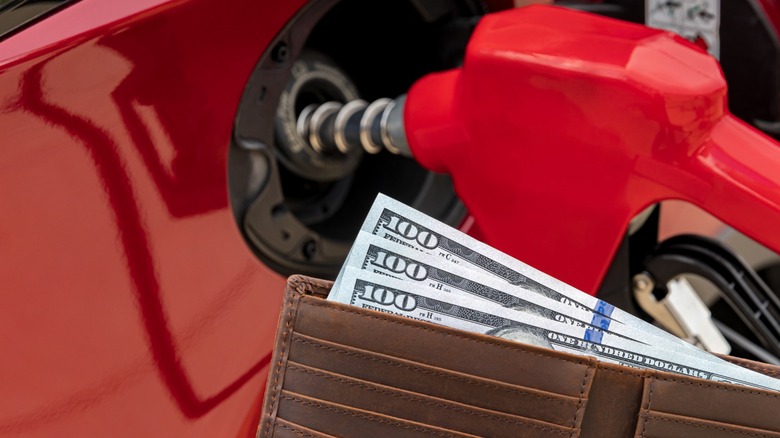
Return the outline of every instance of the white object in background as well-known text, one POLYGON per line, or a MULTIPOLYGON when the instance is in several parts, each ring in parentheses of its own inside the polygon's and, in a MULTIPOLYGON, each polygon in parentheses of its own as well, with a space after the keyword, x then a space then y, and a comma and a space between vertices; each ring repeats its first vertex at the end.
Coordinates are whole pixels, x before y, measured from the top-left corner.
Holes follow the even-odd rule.
POLYGON ((715 325, 712 320, 710 311, 687 280, 683 278, 677 278, 668 283, 668 295, 661 302, 669 311, 683 330, 687 338, 707 351, 723 354, 728 354, 731 349, 729 344, 715 325))
POLYGON ((675 32, 693 42, 705 43, 710 54, 716 58, 720 56, 720 43, 719 32, 721 13, 720 0, 645 0, 645 21, 648 26, 675 32))

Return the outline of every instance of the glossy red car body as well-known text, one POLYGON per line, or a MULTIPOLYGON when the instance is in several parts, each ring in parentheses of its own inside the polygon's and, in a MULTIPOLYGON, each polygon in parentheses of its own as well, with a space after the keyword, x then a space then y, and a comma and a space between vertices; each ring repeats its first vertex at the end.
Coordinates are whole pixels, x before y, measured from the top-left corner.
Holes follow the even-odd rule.
MULTIPOLYGON (((248 76, 273 37, 304 4, 303 0, 277 2, 192 0, 143 0, 123 2, 83 0, 0 42, 0 198, 3 202, 0 222, 0 436, 249 436, 255 433, 285 279, 257 261, 241 237, 228 204, 226 160, 236 110, 248 76)), ((570 196, 579 197, 575 186, 570 196)))
POLYGON ((0 283, 3 289, 0 310, 0 436, 245 436, 254 434, 285 280, 259 262, 241 237, 228 204, 226 160, 236 109, 248 76, 271 39, 302 5, 302 1, 269 2, 235 1, 229 7, 214 1, 156 1, 112 2, 86 0, 73 5, 0 43, 0 190, 3 208, 0 217, 0 283))

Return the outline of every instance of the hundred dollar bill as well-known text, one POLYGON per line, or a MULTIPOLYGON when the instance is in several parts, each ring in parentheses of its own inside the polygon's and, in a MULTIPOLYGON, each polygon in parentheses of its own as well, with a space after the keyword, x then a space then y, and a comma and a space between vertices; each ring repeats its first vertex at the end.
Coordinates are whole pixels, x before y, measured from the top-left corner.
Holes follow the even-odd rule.
POLYGON ((343 273, 339 288, 327 299, 385 313, 389 313, 471 332, 486 334, 575 354, 592 356, 604 361, 632 367, 670 372, 715 381, 734 383, 769 390, 780 390, 780 380, 739 367, 727 367, 707 362, 692 363, 685 356, 605 333, 600 344, 583 340, 582 328, 558 322, 466 296, 446 293, 394 278, 347 266, 343 273))
POLYGON ((477 240, 404 204, 379 193, 360 230, 437 257, 463 269, 468 269, 522 288, 573 307, 584 309, 607 317, 601 322, 605 330, 609 330, 609 324, 616 321, 687 348, 689 344, 665 331, 605 302, 583 292, 477 240))
MULTIPOLYGON (((360 269, 414 283, 446 293, 465 294, 520 311, 529 312, 545 318, 584 328, 585 339, 598 343, 602 332, 608 332, 640 342, 640 338, 647 338, 646 333, 634 330, 630 327, 625 327, 628 334, 618 332, 623 325, 619 323, 610 326, 603 323, 604 316, 587 310, 573 307, 491 277, 487 277, 471 270, 463 270, 437 257, 361 231, 354 243, 344 266, 360 269)), ((333 288, 338 291, 341 280, 340 276, 334 284, 333 288)))
MULTIPOLYGON (((600 343, 602 333, 609 333, 658 348, 679 350, 691 359, 719 363, 725 366, 736 366, 716 357, 677 338, 670 342, 667 336, 659 337, 638 328, 615 322, 600 314, 581 308, 569 306, 560 302, 474 271, 460 269, 440 258, 361 231, 352 248, 344 266, 365 270, 414 283, 448 293, 464 294, 517 310, 532 313, 548 319, 583 328, 583 340, 600 343), (681 350, 679 343, 685 345, 681 350)), ((334 289, 338 290, 340 279, 336 279, 334 289)))

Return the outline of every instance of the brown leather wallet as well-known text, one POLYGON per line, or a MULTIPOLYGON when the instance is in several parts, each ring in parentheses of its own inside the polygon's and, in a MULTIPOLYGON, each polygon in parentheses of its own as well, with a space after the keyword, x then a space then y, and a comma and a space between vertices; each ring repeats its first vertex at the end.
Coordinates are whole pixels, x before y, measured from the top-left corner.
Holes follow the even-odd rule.
MULTIPOLYGON (((598 362, 595 358, 577 356, 337 303, 325 300, 332 282, 294 275, 288 281, 258 433, 258 437, 461 437, 484 436, 528 437, 780 437, 780 393, 598 362)), ((780 367, 734 358, 726 359, 774 377, 780 377, 780 367)))

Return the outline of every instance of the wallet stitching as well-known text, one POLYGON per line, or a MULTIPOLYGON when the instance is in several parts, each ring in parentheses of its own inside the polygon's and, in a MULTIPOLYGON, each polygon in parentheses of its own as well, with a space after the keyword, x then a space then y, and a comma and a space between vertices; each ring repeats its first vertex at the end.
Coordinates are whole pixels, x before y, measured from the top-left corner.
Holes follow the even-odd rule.
POLYGON ((765 437, 768 435, 747 431, 741 431, 737 429, 699 423, 677 419, 658 416, 650 414, 641 414, 647 425, 647 419, 683 424, 699 428, 722 431, 732 433, 736 433, 741 435, 757 437, 765 437))
POLYGON ((497 343, 486 341, 452 333, 448 333, 441 330, 437 330, 433 328, 417 326, 411 324, 404 321, 398 321, 358 312, 348 309, 332 306, 322 303, 313 303, 311 305, 319 307, 324 307, 341 312, 349 313, 368 318, 377 319, 397 325, 409 326, 418 329, 464 340, 492 346, 502 349, 514 351, 519 351, 525 354, 536 356, 546 359, 550 359, 558 361, 567 362, 578 365, 589 366, 589 362, 587 359, 583 360, 579 359, 571 359, 560 357, 554 357, 549 355, 536 352, 532 352, 515 346, 501 345, 497 343))
POLYGON ((414 430, 419 432, 448 437, 452 436, 452 434, 412 425, 364 414, 357 412, 353 412, 333 406, 329 406, 324 404, 313 401, 303 400, 290 396, 282 395, 280 398, 296 403, 315 407, 364 419, 370 421, 377 422, 407 429, 414 430))
MULTIPOLYGON (((722 390, 733 392, 738 392, 750 395, 754 395, 775 398, 780 398, 780 394, 762 392, 739 387, 737 388, 729 388, 715 384, 706 382, 698 382, 690 381, 668 377, 661 377, 657 375, 653 378, 656 380, 703 387, 711 389, 722 390)), ((647 377, 647 374, 653 374, 658 372, 648 371, 644 373, 639 373, 633 370, 627 370, 609 369, 605 368, 603 369, 611 372, 625 374, 638 377, 647 377)), ((751 369, 753 368, 745 367, 751 369)))
POLYGON ((438 402, 433 400, 426 400, 422 397, 398 393, 383 389, 374 387, 360 382, 355 382, 335 376, 333 376, 313 370, 304 369, 288 363, 288 369, 294 369, 328 379, 341 382, 351 386, 355 386, 361 388, 374 392, 386 394, 393 397, 430 406, 437 406, 445 409, 463 413, 469 415, 493 419, 497 421, 514 424, 514 425, 535 428, 556 433, 564 434, 569 432, 545 426, 534 424, 528 421, 514 420, 502 417, 498 415, 473 411, 455 406, 448 405, 442 402, 438 402))
POLYGON ((457 376, 452 375, 411 365, 409 365, 371 356, 358 352, 354 352, 336 348, 316 343, 305 339, 295 338, 292 342, 300 342, 318 348, 350 356, 359 356, 368 360, 387 364, 396 367, 409 369, 426 374, 430 374, 470 384, 494 389, 515 395, 520 394, 526 396, 543 400, 562 405, 567 405, 567 401, 531 393, 517 389, 506 388, 501 386, 457 376))
POLYGON ((298 275, 294 275, 289 278, 288 282, 293 284, 293 289, 301 295, 306 296, 311 294, 320 299, 319 295, 327 296, 333 283, 329 281, 308 277, 298 275))
POLYGON ((289 431, 290 431, 296 435, 304 437, 319 438, 318 436, 305 431, 300 430, 293 428, 281 423, 277 423, 277 427, 285 429, 289 431))
POLYGON ((604 372, 608 372, 624 374, 635 377, 642 378, 647 377, 648 373, 645 371, 640 372, 633 369, 625 370, 609 368, 602 366, 604 363, 600 361, 597 367, 604 372))
POLYGON ((703 382, 693 382, 675 379, 672 378, 658 377, 657 376, 653 379, 658 380, 672 382, 695 386, 727 391, 730 392, 736 392, 750 395, 754 395, 772 398, 775 399, 780 399, 780 394, 767 393, 755 391, 747 389, 737 388, 731 388, 703 382))
MULTIPOLYGON (((652 377, 649 382, 649 390, 647 402, 645 409, 646 412, 649 411, 652 403, 652 400, 655 383, 656 380, 652 377)), ((645 437, 646 430, 648 423, 646 414, 639 414, 643 419, 643 424, 642 431, 640 437, 641 438, 645 437)))
MULTIPOLYGON (((281 350, 279 353, 279 359, 275 366, 273 387, 275 388, 272 393, 270 407, 271 413, 273 413, 273 409, 277 401, 277 397, 281 389, 278 385, 283 364, 290 338, 288 335, 290 332, 290 326, 295 308, 295 306, 290 299, 289 308, 285 323, 285 330, 282 335, 283 340, 282 341, 281 350)), ((269 415, 266 427, 270 435, 271 425, 273 421, 272 415, 269 415)))
POLYGON ((586 368, 584 378, 582 383, 580 392, 579 401, 575 410, 572 427, 576 427, 581 411, 583 405, 585 401, 584 395, 590 372, 590 367, 586 368))

